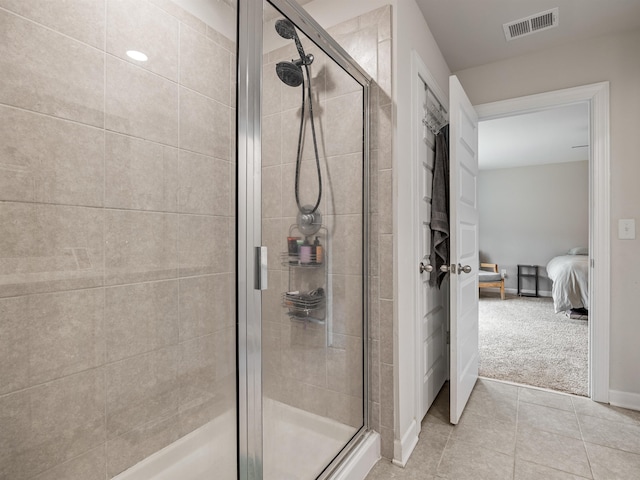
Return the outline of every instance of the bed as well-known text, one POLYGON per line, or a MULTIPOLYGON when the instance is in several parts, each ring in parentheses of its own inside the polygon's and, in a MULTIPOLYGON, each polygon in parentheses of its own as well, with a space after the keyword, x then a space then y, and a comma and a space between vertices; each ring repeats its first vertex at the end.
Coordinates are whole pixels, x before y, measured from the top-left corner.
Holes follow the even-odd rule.
POLYGON ((578 248, 569 250, 568 254, 554 257, 547 265, 546 268, 549 278, 553 281, 552 292, 554 307, 556 313, 567 311, 574 309, 588 309, 589 305, 589 291, 588 287, 589 265, 589 257, 586 249, 578 248))

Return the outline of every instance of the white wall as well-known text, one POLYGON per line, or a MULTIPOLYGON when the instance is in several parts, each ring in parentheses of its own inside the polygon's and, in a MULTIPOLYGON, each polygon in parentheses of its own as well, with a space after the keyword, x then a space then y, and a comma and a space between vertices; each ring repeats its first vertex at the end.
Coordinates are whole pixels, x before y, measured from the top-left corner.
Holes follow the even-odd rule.
POLYGON ((507 269, 506 288, 517 289, 517 264, 539 265, 539 291, 550 291, 552 285, 546 274, 545 265, 555 256, 563 254, 575 246, 588 246, 588 188, 589 166, 588 161, 486 170, 480 170, 478 181, 478 202, 480 219, 479 240, 481 262, 498 263, 501 270, 507 269))
POLYGON ((621 218, 640 218, 640 190, 637 185, 640 174, 640 117, 638 113, 640 105, 640 29, 624 33, 600 37, 461 71, 457 74, 473 103, 478 104, 604 81, 610 81, 611 162, 611 339, 610 388, 615 391, 628 393, 640 405, 640 376, 637 369, 640 364, 640 349, 637 344, 640 337, 640 324, 637 313, 637 299, 640 288, 640 236, 635 240, 618 240, 617 235, 617 221, 621 218))

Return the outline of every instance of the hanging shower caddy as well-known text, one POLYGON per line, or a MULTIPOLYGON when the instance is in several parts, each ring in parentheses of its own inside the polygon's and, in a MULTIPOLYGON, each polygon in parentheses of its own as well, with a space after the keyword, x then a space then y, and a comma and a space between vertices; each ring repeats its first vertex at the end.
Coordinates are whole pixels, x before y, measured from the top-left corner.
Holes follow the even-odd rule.
POLYGON ((289 235, 287 239, 287 251, 281 253, 281 264, 288 269, 288 290, 282 294, 282 306, 287 309, 287 314, 291 319, 321 324, 326 324, 328 318, 327 307, 329 303, 330 289, 327 262, 328 229, 321 225, 311 234, 296 224, 292 224, 289 229, 289 235))

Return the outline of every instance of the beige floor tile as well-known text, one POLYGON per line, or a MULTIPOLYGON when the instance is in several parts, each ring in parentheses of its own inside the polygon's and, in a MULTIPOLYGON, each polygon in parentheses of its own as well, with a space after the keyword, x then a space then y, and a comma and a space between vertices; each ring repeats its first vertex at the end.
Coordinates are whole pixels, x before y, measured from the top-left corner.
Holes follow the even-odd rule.
POLYGON ((441 459, 449 438, 449 434, 443 434, 435 431, 423 430, 420 434, 420 439, 413 452, 405 468, 409 472, 416 472, 431 473, 435 474, 441 459))
POLYGON ((520 387, 506 383, 484 378, 479 378, 474 388, 474 392, 487 394, 494 398, 507 397, 516 398, 518 395, 520 387))
POLYGON ((635 411, 611 406, 607 404, 598 403, 586 398, 576 397, 572 397, 575 410, 578 415, 587 415, 623 423, 627 423, 636 425, 640 425, 640 411, 635 411))
POLYGON ((640 412, 595 403, 589 399, 511 385, 485 379, 479 379, 460 423, 454 426, 449 423, 449 396, 448 383, 444 386, 423 420, 419 441, 405 468, 396 467, 387 460, 381 460, 370 473, 366 480, 407 479, 493 479, 506 478, 516 480, 579 480, 583 479, 610 480, 640 480, 640 412), (511 428, 514 432, 515 447, 510 447, 511 428))
POLYGON ((579 439, 581 439, 580 431, 575 413, 538 405, 521 402, 518 408, 518 426, 522 425, 579 439))
POLYGON ((637 480, 640 476, 640 455, 635 454, 587 443, 586 445, 593 473, 594 480, 609 480, 613 479, 620 480, 637 480))
MULTIPOLYGON (((578 416, 584 441, 587 442, 622 450, 633 453, 640 454, 640 426, 610 421, 605 419, 583 415, 578 416)), ((637 476, 640 478, 640 471, 637 476)))
POLYGON ((516 459, 540 463, 552 468, 587 477, 591 476, 589 464, 583 442, 580 440, 524 426, 519 426, 517 435, 516 454, 516 459))
POLYGON ((572 399, 570 395, 559 394, 531 388, 525 388, 521 387, 519 390, 519 401, 565 410, 573 412, 574 410, 572 399))
POLYGON ((366 478, 366 480, 387 480, 391 479, 414 480, 436 480, 435 476, 426 472, 410 471, 394 465, 390 462, 382 458, 374 467, 366 478))
POLYGON ((479 390, 473 392, 466 406, 466 411, 470 412, 493 419, 501 421, 515 421, 517 414, 517 396, 509 396, 503 395, 495 391, 488 391, 479 390))
POLYGON ((522 460, 516 460, 515 469, 515 475, 514 480, 579 480, 592 477, 583 477, 564 472, 540 465, 522 460))
POLYGON ((422 427, 421 438, 427 431, 431 435, 445 435, 447 436, 453 431, 454 427, 453 425, 449 423, 449 418, 443 418, 437 415, 433 415, 430 409, 428 413, 424 418, 422 422, 422 427))
POLYGON ((428 419, 432 419, 429 421, 450 425, 449 420, 449 383, 445 381, 445 385, 441 389, 428 411, 427 416, 423 419, 423 423, 428 419))
POLYGON ((480 480, 485 479, 489 480, 512 479, 513 473, 514 457, 497 452, 474 444, 452 439, 447 445, 437 470, 438 477, 454 480, 480 480))
POLYGON ((453 430, 452 435, 452 439, 461 440, 476 445, 483 446, 492 450, 509 455, 513 455, 515 450, 516 438, 516 420, 508 420, 506 421, 488 418, 469 411, 464 413, 460 422, 453 430))

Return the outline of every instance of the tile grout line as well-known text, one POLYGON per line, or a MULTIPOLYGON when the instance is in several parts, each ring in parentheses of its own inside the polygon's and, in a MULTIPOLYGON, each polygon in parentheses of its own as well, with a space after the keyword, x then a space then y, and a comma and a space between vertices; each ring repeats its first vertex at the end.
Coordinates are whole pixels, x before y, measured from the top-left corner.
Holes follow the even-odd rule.
POLYGON ((595 478, 593 470, 592 463, 586 444, 583 433, 581 423, 579 419, 573 398, 570 399, 572 404, 573 410, 580 433, 580 435, 587 460, 591 474, 591 478, 595 478))
POLYGON ((435 471, 434 474, 437 478, 440 478, 438 474, 438 471, 444 457, 444 455, 453 435, 453 432, 455 428, 455 427, 451 428, 448 434, 446 443, 440 455, 440 457, 436 465, 435 471))

